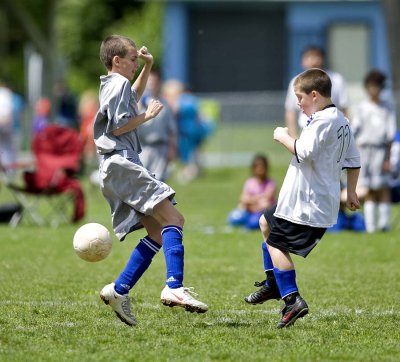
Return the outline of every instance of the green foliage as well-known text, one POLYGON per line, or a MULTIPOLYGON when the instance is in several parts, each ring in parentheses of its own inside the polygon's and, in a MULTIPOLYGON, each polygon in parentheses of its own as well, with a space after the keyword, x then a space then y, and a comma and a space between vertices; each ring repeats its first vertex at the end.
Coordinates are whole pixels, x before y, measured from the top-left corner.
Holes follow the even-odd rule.
POLYGON ((146 45, 154 57, 154 67, 158 67, 160 63, 162 54, 161 38, 163 18, 163 2, 145 2, 142 8, 126 12, 126 15, 121 19, 113 24, 109 29, 110 33, 122 34, 131 38, 134 40, 139 49, 142 45, 146 45))
POLYGON ((139 47, 145 43, 154 56, 156 62, 160 62, 161 52, 162 3, 152 2, 143 4, 135 2, 118 3, 93 0, 61 0, 59 4, 57 14, 58 41, 60 52, 67 61, 67 78, 73 90, 80 92, 88 88, 97 89, 99 76, 105 72, 104 68, 99 60, 99 47, 104 37, 114 33, 124 35, 133 38, 139 47))

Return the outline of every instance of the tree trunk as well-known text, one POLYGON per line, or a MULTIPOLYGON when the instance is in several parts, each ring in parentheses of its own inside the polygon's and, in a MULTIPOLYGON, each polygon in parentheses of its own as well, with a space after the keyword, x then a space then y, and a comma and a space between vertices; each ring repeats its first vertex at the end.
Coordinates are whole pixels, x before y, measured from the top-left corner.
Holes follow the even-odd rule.
POLYGON ((398 39, 400 12, 400 2, 397 0, 382 0, 386 21, 387 31, 389 43, 390 58, 392 75, 393 79, 393 88, 396 104, 399 105, 400 103, 400 42, 398 39))

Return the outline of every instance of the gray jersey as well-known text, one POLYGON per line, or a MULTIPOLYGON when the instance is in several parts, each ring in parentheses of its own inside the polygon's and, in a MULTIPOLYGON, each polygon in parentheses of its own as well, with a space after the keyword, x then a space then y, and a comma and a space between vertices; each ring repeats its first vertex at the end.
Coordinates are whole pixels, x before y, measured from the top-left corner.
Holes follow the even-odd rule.
POLYGON ((163 98, 157 99, 163 104, 163 108, 157 116, 141 125, 138 131, 139 136, 142 145, 150 145, 169 144, 172 137, 176 137, 177 133, 177 122, 175 117, 169 105, 163 98))
POLYGON ((132 88, 128 79, 117 73, 100 77, 101 83, 100 85, 99 98, 100 107, 96 116, 94 124, 94 140, 99 154, 107 154, 115 151, 126 150, 141 153, 141 148, 138 136, 136 130, 123 134, 117 137, 112 134, 114 130, 121 127, 127 123, 129 119, 139 114, 137 104, 136 94, 132 88))

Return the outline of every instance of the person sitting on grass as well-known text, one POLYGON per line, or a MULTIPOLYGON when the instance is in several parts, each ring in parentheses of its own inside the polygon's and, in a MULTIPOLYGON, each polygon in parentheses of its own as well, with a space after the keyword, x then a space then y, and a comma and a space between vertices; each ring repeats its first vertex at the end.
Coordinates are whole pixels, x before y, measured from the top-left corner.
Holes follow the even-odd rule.
POLYGON ((252 176, 246 180, 241 194, 237 208, 231 211, 228 217, 228 223, 233 226, 239 226, 243 225, 247 230, 254 230, 259 228, 259 219, 267 208, 276 203, 276 184, 269 176, 269 162, 267 157, 261 154, 257 154, 253 159, 251 166, 251 170, 252 176))

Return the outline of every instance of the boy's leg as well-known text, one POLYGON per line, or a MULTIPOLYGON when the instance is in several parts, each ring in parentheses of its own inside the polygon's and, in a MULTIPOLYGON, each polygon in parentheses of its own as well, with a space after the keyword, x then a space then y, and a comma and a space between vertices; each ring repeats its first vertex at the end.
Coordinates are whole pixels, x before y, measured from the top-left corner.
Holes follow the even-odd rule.
POLYGON ((141 240, 132 253, 129 260, 124 269, 114 283, 106 285, 101 292, 100 296, 107 305, 108 303, 121 320, 129 325, 136 325, 135 317, 131 314, 130 301, 128 295, 129 291, 133 287, 150 265, 154 256, 161 249, 160 240, 160 235, 161 227, 156 220, 149 216, 142 218, 142 222, 149 234, 141 240))
POLYGON ((274 273, 281 296, 285 303, 285 306, 282 311, 282 317, 277 326, 279 328, 283 328, 292 325, 299 318, 305 316, 308 312, 308 308, 307 304, 301 296, 300 296, 296 282, 296 275, 293 262, 289 254, 269 245, 268 247, 274 267, 274 273))
POLYGON ((184 308, 188 311, 202 313, 206 312, 209 309, 207 305, 193 298, 190 288, 183 287, 184 265, 183 227, 184 220, 183 217, 176 209, 169 200, 164 200, 155 207, 153 216, 163 227, 161 233, 167 272, 166 273, 166 285, 161 294, 161 301, 164 305, 173 306, 179 306, 184 308))
POLYGON ((374 201, 370 200, 366 200, 364 204, 364 214, 365 220, 366 230, 368 233, 372 233, 376 231, 376 223, 377 203, 374 201))
POLYGON ((388 231, 390 227, 390 219, 391 207, 390 202, 391 204, 391 198, 390 189, 388 187, 381 189, 379 193, 378 214, 379 215, 378 222, 378 227, 380 231, 388 231))
POLYGON ((264 270, 266 274, 266 279, 261 282, 255 282, 254 286, 261 287, 260 289, 246 297, 244 299, 247 303, 255 305, 256 304, 261 304, 266 301, 271 299, 275 299, 280 300, 280 295, 279 290, 276 283, 273 271, 273 265, 268 249, 266 242, 269 234, 269 229, 268 224, 265 219, 264 215, 260 215, 259 222, 260 229, 264 239, 262 243, 262 250, 263 258, 264 270))

